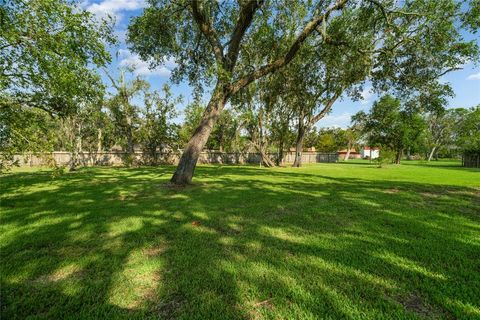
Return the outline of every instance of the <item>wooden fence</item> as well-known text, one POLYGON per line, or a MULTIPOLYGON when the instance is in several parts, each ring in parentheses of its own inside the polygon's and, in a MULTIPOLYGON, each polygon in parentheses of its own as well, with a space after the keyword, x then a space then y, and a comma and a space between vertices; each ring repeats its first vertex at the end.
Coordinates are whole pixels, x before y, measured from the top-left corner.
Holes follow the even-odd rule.
POLYGON ((464 167, 479 168, 480 168, 480 153, 467 153, 462 156, 462 164, 464 167))
MULTIPOLYGON (((136 151, 131 155, 125 152, 117 151, 107 151, 105 152, 80 152, 77 156, 77 161, 80 166, 120 166, 125 164, 127 160, 139 165, 158 164, 177 164, 181 155, 181 152, 160 153, 155 155, 153 160, 151 155, 146 154, 140 151, 136 151)), ((202 164, 259 164, 261 160, 260 153, 230 153, 215 151, 205 151, 200 154, 198 162, 202 164)), ((14 155, 14 160, 21 166, 39 166, 46 165, 53 162, 61 166, 68 166, 72 158, 71 152, 56 151, 56 152, 40 154, 18 154, 14 155)), ((338 162, 338 153, 333 153, 303 152, 302 157, 302 163, 338 162)), ((285 152, 282 163, 293 163, 295 156, 295 152, 285 152)), ((272 161, 276 162, 278 155, 277 153, 270 153, 269 155, 272 161)))

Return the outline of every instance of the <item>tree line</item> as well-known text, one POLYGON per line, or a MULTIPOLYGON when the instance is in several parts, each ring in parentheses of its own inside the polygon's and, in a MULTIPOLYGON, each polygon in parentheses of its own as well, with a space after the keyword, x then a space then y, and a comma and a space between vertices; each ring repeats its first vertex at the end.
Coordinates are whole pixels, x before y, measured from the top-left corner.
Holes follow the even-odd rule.
MULTIPOLYGON (((123 159, 125 165, 134 165, 134 151, 143 151, 143 165, 158 165, 163 154, 180 151, 192 135, 205 107, 202 103, 195 101, 187 105, 182 112, 176 108, 183 98, 173 96, 167 84, 159 91, 151 90, 148 82, 138 76, 129 81, 125 79, 126 70, 121 70, 119 79, 109 78, 117 90, 108 95, 102 103, 77 108, 76 112, 64 117, 53 117, 43 110, 19 106, 1 110, 0 117, 2 124, 2 150, 4 154, 4 162, 14 154, 25 153, 42 153, 56 151, 69 151, 74 156, 69 168, 74 170, 78 164, 76 156, 79 152, 99 153, 111 150, 123 151, 126 155, 123 159), (174 119, 183 112, 183 121, 179 122, 174 119), (139 98, 140 104, 133 103, 134 98, 139 98)), ((350 153, 365 147, 381 147, 384 160, 399 163, 402 157, 430 160, 442 157, 457 157, 466 152, 480 149, 480 107, 472 108, 440 109, 436 112, 413 112, 403 106, 399 99, 386 95, 375 101, 369 112, 361 111, 352 116, 350 127, 344 128, 323 128, 311 127, 304 134, 301 150, 308 149, 326 153, 335 153, 343 148, 347 150, 346 162, 350 153)), ((244 153, 252 152, 261 153, 264 166, 280 165, 286 151, 298 150, 299 118, 303 117, 292 110, 286 119, 260 111, 230 107, 223 111, 204 148, 221 152, 244 153), (272 153, 276 154, 275 162, 269 157, 272 153)))
MULTIPOLYGON (((128 47, 155 68, 171 58, 177 63, 171 77, 173 83, 188 82, 194 89, 197 100, 185 110, 185 122, 179 125, 173 122, 180 97, 174 97, 167 86, 159 92, 151 89, 145 79, 126 77, 123 70, 117 78, 107 74, 110 83, 101 83, 100 71, 111 61, 108 46, 116 43, 110 19, 100 19, 67 0, 7 0, 0 9, 1 35, 0 89, 2 153, 27 145, 31 148, 68 148, 74 153, 87 148, 103 149, 116 144, 131 154, 137 142, 155 159, 157 151, 167 147, 182 147, 183 153, 171 182, 175 184, 191 183, 199 153, 206 147, 239 150, 247 145, 261 154, 264 165, 275 166, 266 154, 275 148, 281 153, 293 145, 296 150, 295 166, 300 166, 304 147, 309 145, 316 126, 342 98, 359 99, 367 81, 372 84, 372 90, 382 97, 369 112, 355 115, 352 127, 336 137, 337 143, 352 147, 358 139, 370 144, 379 144, 395 152, 397 161, 407 152, 415 152, 424 132, 434 131, 438 126, 434 119, 445 119, 445 99, 453 94, 449 85, 439 79, 468 61, 479 62, 478 43, 464 39, 463 32, 477 33, 480 25, 480 3, 475 0, 459 2, 451 0, 415 0, 402 2, 387 0, 278 1, 264 0, 227 1, 151 0, 141 15, 130 19, 127 38, 128 47), (138 99, 144 100, 141 107, 134 105, 138 99)), ((439 152, 444 130, 431 141, 430 158, 439 152)), ((328 132, 322 132, 318 141, 324 141, 328 132)))

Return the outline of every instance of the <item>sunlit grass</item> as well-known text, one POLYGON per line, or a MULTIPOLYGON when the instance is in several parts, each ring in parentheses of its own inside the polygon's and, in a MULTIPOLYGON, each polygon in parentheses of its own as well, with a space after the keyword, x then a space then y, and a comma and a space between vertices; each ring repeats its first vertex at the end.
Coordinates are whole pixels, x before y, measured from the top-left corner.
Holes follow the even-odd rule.
POLYGON ((141 168, 87 168, 53 179, 47 169, 19 169, 1 178, 1 227, 0 231, 2 319, 44 318, 49 319, 71 318, 240 319, 316 319, 320 318, 383 319, 445 318, 480 319, 480 170, 460 168, 456 162, 427 163, 407 161, 404 165, 379 168, 367 162, 309 165, 303 168, 274 168, 215 166, 201 166, 197 168, 195 184, 183 189, 165 187, 173 167, 141 168))

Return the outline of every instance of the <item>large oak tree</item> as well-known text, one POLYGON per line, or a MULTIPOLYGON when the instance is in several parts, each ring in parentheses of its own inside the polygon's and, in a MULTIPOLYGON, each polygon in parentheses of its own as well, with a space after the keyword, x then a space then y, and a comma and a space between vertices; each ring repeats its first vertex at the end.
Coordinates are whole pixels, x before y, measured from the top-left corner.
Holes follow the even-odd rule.
POLYGON ((225 105, 234 94, 251 83, 288 65, 301 50, 304 44, 314 39, 321 39, 316 50, 322 52, 326 45, 334 45, 340 54, 343 50, 351 50, 351 39, 356 40, 358 27, 364 28, 362 34, 379 35, 368 38, 360 48, 353 46, 356 51, 366 52, 369 57, 375 56, 376 63, 372 67, 370 73, 378 76, 378 87, 401 83, 400 88, 412 83, 408 74, 410 68, 400 68, 405 62, 414 69, 421 67, 430 72, 424 78, 414 77, 417 83, 430 79, 433 73, 441 73, 457 66, 464 57, 471 54, 472 44, 458 42, 453 53, 445 49, 458 37, 453 24, 460 22, 473 26, 478 25, 478 21, 471 14, 467 16, 462 12, 462 5, 450 0, 435 1, 431 0, 406 1, 400 4, 391 0, 283 1, 261 0, 225 1, 167 0, 152 0, 141 16, 134 18, 129 28, 128 38, 132 49, 154 65, 163 63, 166 59, 174 58, 178 65, 173 74, 173 80, 187 79, 198 88, 211 90, 211 97, 198 126, 185 148, 171 182, 177 184, 191 183, 198 157, 225 105), (421 50, 425 43, 445 53, 445 59, 438 63, 421 50), (343 20, 340 39, 328 35, 330 23, 343 20), (444 26, 427 35, 417 31, 433 22, 444 26), (445 41, 438 41, 447 36, 445 41), (349 29, 350 24, 356 27, 349 29), (427 40, 419 42, 423 37, 427 40))

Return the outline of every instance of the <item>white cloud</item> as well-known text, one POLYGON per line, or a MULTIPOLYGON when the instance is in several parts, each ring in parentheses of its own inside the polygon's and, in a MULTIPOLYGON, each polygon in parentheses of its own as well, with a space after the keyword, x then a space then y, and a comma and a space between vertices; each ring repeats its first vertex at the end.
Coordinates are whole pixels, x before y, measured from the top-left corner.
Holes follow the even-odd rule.
POLYGON ((371 101, 368 100, 373 96, 373 94, 370 87, 367 87, 369 88, 365 88, 361 93, 360 92, 362 99, 360 103, 363 105, 367 104, 371 101))
POLYGON ((129 67, 133 68, 136 75, 145 76, 150 76, 154 75, 163 76, 170 76, 172 69, 176 67, 176 63, 171 59, 167 60, 164 64, 165 65, 152 69, 149 68, 149 63, 143 60, 136 54, 132 53, 129 50, 121 49, 119 51, 119 57, 122 58, 119 65, 123 67, 129 67))
POLYGON ((115 18, 117 23, 123 18, 122 12, 127 11, 132 11, 144 8, 146 4, 145 0, 104 0, 98 3, 91 3, 87 1, 82 5, 86 7, 86 10, 91 12, 99 17, 104 17, 109 15, 115 18))
POLYGON ((127 34, 127 30, 125 29, 119 29, 119 28, 114 31, 116 37, 120 43, 124 43, 126 42, 127 34))
POLYGON ((334 115, 330 114, 326 116, 318 122, 318 127, 325 127, 346 128, 349 126, 351 119, 352 114, 348 113, 349 112, 345 112, 343 113, 338 115, 334 115))
POLYGON ((467 80, 480 80, 480 72, 477 72, 479 73, 473 74, 467 77, 467 80))

